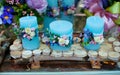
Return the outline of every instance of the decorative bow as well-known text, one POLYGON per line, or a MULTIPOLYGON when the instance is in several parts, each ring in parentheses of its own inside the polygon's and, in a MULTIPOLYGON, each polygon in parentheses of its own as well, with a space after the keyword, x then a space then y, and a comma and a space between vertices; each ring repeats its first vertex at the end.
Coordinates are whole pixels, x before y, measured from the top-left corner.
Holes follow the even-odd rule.
POLYGON ((107 31, 113 27, 114 25, 115 27, 115 23, 114 20, 118 19, 119 15, 117 14, 113 14, 109 12, 108 12, 104 9, 102 4, 101 1, 102 0, 85 0, 85 6, 89 11, 90 12, 94 14, 95 16, 99 16, 103 18, 105 22, 105 31, 107 31), (86 6, 86 4, 87 4, 87 5, 86 6))

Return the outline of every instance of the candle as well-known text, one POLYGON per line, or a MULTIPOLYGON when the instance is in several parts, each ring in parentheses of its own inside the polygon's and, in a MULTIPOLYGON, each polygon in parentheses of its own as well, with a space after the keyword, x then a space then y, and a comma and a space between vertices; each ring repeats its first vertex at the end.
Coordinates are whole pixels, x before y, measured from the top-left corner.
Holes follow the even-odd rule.
POLYGON ((104 27, 104 20, 98 16, 93 16, 88 18, 87 19, 87 20, 85 28, 89 30, 89 31, 93 33, 94 36, 101 35, 103 35, 104 27))
POLYGON ((60 36, 60 37, 57 43, 51 44, 50 46, 52 50, 65 51, 70 50, 72 41, 72 36, 73 38, 72 34, 73 36, 73 24, 68 21, 62 20, 59 20, 55 21, 51 23, 50 24, 50 32, 56 35, 60 36), (63 37, 65 38, 65 36, 67 41, 67 38, 70 44, 69 46, 62 46, 62 44, 65 44, 61 41, 59 40, 64 40, 64 41, 66 40, 60 38, 63 37))
MULTIPOLYGON (((37 35, 33 37, 32 40, 30 40, 26 38, 22 38, 22 44, 24 49, 29 50, 34 50, 38 48, 39 48, 40 44, 40 41, 38 33, 34 34, 37 35)), ((20 23, 20 28, 33 28, 37 29, 38 28, 37 19, 35 16, 25 16, 27 17, 23 17, 19 19, 20 23)))
MULTIPOLYGON (((68 11, 64 12, 61 12, 61 18, 62 20, 66 20, 72 23, 74 22, 74 16, 72 15, 66 15, 65 13, 67 12, 68 14, 68 11)), ((62 3, 63 8, 64 7, 68 6, 69 8, 75 5, 75 0, 63 0, 62 3)), ((74 10, 73 9, 73 11, 74 11, 74 10)))
MULTIPOLYGON (((49 30, 49 25, 51 22, 56 20, 55 17, 44 16, 44 29, 45 31, 48 27, 49 30)), ((49 7, 54 8, 58 8, 58 0, 47 0, 48 4, 49 7)))
POLYGON ((86 24, 85 29, 89 30, 93 35, 94 37, 94 41, 100 44, 103 43, 104 39, 103 35, 104 29, 104 20, 98 16, 94 16, 87 18, 87 20, 86 24))
POLYGON ((35 16, 28 16, 20 18, 20 28, 26 28, 27 27, 31 28, 35 27, 33 28, 38 28, 37 19, 35 16))

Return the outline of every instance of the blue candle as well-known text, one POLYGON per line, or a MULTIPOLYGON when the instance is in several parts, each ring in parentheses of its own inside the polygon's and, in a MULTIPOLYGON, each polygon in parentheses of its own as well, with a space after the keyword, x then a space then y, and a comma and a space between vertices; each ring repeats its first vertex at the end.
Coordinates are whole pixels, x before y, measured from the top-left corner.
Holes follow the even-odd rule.
MULTIPOLYGON (((37 35, 33 37, 32 40, 30 40, 26 38, 22 38, 22 44, 24 49, 29 50, 33 50, 39 48, 40 44, 40 41, 38 33, 35 34, 37 35)), ((20 28, 33 28, 37 29, 38 28, 37 19, 35 16, 25 16, 27 17, 23 17, 19 19, 20 23, 20 28)))
MULTIPOLYGON (((74 22, 74 16, 72 15, 66 15, 65 12, 61 12, 61 18, 62 20, 66 20, 72 23, 74 22)), ((70 7, 75 5, 75 0, 62 0, 63 2, 62 3, 63 7, 66 6, 70 7)))
POLYGON ((85 28, 89 30, 89 31, 93 33, 94 36, 101 35, 103 35, 104 29, 104 20, 98 16, 93 16, 88 18, 87 19, 87 20, 85 28))
MULTIPOLYGON (((54 17, 44 16, 44 23, 43 21, 44 25, 44 29, 45 31, 48 27, 49 29, 49 25, 51 22, 56 20, 54 17)), ((49 7, 54 8, 58 8, 58 0, 47 0, 48 4, 49 7)))
MULTIPOLYGON (((50 32, 54 34, 59 35, 61 37, 65 35, 66 36, 69 38, 69 42, 71 45, 72 41, 73 29, 73 24, 68 21, 62 20, 59 20, 55 21, 51 23, 50 24, 50 32)), ((51 44, 50 46, 52 50, 62 51, 66 51, 70 50, 71 46, 72 45, 65 47, 67 46, 60 46, 60 45, 56 43, 53 45, 51 44)))

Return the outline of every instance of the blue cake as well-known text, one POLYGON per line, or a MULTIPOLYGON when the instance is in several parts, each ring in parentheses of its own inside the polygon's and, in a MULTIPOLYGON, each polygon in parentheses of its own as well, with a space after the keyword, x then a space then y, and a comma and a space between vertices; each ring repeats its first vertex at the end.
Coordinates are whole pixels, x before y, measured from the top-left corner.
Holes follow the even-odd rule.
MULTIPOLYGON (((64 20, 68 21, 72 23, 74 22, 74 17, 73 13, 71 14, 66 14, 66 13, 68 10, 69 9, 73 6, 74 6, 75 2, 75 0, 51 0, 47 0, 48 4, 48 7, 46 13, 47 13, 44 17, 44 31, 47 27, 49 30, 50 27, 49 26, 51 22, 57 20, 57 19, 64 20), (57 16, 51 16, 51 14, 53 15, 53 14, 57 16), (68 8, 64 10, 63 11, 64 8, 68 8), (62 8, 62 10, 58 9, 61 8, 62 8), (58 2, 60 1, 60 3, 58 2), (53 10, 50 10, 51 9, 53 10), (54 10, 55 9, 57 10, 54 10)), ((72 8, 73 12, 74 12, 74 11, 72 8)))
MULTIPOLYGON (((60 16, 61 14, 61 19, 64 20, 66 20, 72 23, 74 22, 74 15, 73 14, 69 15, 66 15, 64 11, 62 12, 61 12, 60 16)), ((75 4, 75 0, 63 0, 62 3, 63 8, 64 7, 68 6, 68 8, 74 6, 75 4)))
MULTIPOLYGON (((37 31, 34 37, 30 40, 26 38, 22 38, 22 44, 24 49, 29 50, 33 50, 39 48, 40 44, 40 39, 39 38, 38 31, 37 31)), ((34 16, 25 16, 27 17, 23 17, 19 19, 20 23, 20 28, 25 28, 23 29, 28 28, 33 28, 38 29, 38 27, 37 18, 34 16)))
MULTIPOLYGON (((49 30, 49 25, 51 22, 56 20, 55 17, 51 17, 46 15, 44 17, 44 30, 48 28, 49 30)), ((58 0, 47 0, 48 4, 48 7, 53 8, 58 8, 58 0)), ((48 9, 48 8, 47 7, 47 9, 48 9)), ((46 10, 46 12, 47 12, 47 11, 46 10)))
MULTIPOLYGON (((54 22, 50 23, 50 32, 54 34, 61 36, 60 37, 65 35, 66 36, 69 38, 69 42, 71 45, 72 42, 73 28, 72 22, 71 24, 69 21, 62 20, 58 20, 56 21, 52 21, 54 22)), ((58 44, 53 44, 55 45, 50 45, 51 49, 54 50, 65 51, 70 50, 71 46, 70 44, 70 46, 66 47, 65 46, 61 46, 58 44)))

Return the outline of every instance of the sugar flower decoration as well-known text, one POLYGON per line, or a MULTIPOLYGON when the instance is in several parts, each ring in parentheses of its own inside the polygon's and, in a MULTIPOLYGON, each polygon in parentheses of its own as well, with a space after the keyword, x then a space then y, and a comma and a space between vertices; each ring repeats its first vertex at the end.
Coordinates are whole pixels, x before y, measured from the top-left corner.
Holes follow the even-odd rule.
POLYGON ((69 44, 69 39, 65 36, 58 38, 58 42, 61 46, 65 46, 69 44))
POLYGON ((31 33, 31 29, 29 28, 25 28, 25 33, 30 34, 31 33))
POLYGON ((33 28, 26 28, 21 32, 23 33, 21 33, 23 38, 28 38, 26 39, 32 40, 32 39, 36 34, 36 30, 33 28))

